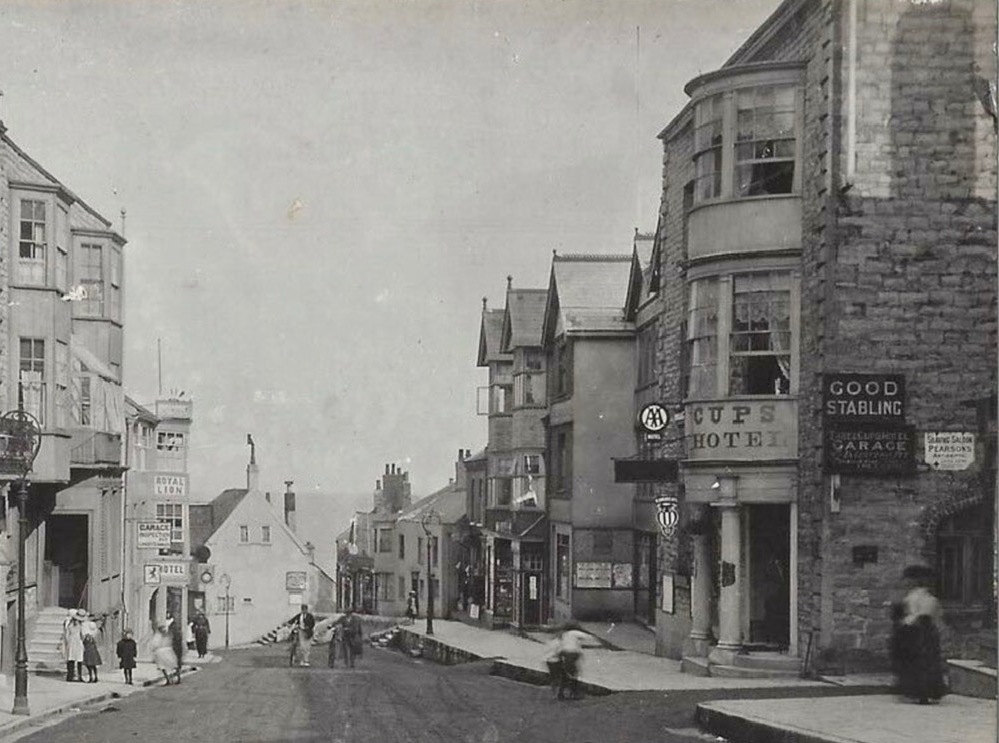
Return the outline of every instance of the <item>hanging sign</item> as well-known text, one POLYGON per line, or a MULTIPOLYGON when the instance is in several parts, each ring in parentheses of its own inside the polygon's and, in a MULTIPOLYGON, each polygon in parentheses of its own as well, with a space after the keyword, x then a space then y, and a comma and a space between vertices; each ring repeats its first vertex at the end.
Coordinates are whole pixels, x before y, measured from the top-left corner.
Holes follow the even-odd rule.
POLYGON ((924 437, 924 461, 935 469, 955 471, 968 469, 975 459, 975 434, 971 432, 925 432, 924 437))
POLYGON ((678 503, 678 498, 673 495, 661 495, 655 499, 657 510, 656 519, 663 537, 668 538, 672 537, 679 522, 678 503))
POLYGON ((643 406, 638 415, 638 422, 645 434, 646 441, 661 441, 663 432, 670 422, 670 415, 667 409, 661 403, 650 403, 643 406))

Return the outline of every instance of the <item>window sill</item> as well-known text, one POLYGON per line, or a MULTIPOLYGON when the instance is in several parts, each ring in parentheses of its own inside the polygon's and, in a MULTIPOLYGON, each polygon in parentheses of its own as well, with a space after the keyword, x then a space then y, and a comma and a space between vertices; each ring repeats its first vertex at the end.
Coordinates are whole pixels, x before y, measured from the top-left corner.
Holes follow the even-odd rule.
POLYGON ((789 200, 793 199, 800 200, 802 195, 798 192, 780 194, 768 194, 739 197, 717 197, 698 202, 692 205, 686 215, 690 215, 703 208, 732 203, 769 201, 774 200, 789 200))

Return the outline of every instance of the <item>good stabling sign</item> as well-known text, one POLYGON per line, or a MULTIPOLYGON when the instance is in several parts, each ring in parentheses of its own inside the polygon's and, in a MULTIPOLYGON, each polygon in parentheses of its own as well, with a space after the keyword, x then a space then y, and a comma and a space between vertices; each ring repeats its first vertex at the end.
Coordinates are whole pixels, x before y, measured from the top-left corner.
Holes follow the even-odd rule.
POLYGON ((904 377, 899 375, 850 374, 824 374, 823 379, 823 418, 828 422, 854 423, 859 422, 905 422, 905 394, 904 377))
POLYGON ((824 468, 827 473, 876 476, 905 475, 915 471, 915 429, 905 424, 905 388, 903 375, 877 374, 823 374, 824 468))

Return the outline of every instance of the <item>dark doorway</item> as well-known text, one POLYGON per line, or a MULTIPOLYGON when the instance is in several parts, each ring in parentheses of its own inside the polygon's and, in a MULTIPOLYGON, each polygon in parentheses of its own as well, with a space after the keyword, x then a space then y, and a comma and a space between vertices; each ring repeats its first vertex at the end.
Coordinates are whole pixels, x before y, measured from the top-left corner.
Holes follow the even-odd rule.
POLYGON ((790 604, 790 557, 789 506, 785 504, 770 505, 750 505, 746 508, 749 519, 749 631, 751 643, 781 650, 788 648, 789 638, 790 604))
POLYGON ((88 516, 71 514, 52 514, 47 518, 44 560, 52 581, 52 591, 46 594, 50 597, 54 596, 58 606, 63 608, 86 607, 88 599, 89 555, 89 543, 88 516))

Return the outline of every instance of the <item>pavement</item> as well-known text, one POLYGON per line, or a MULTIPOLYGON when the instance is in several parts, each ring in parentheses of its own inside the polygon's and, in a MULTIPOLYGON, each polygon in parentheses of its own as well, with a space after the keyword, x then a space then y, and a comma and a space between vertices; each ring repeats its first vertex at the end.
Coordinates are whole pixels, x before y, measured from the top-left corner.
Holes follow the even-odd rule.
MULTIPOLYGON (((698 720, 703 729, 715 735, 745 743, 897 743, 993 743, 997 740, 997 701, 950 694, 937 704, 922 706, 909 703, 890 693, 892 680, 889 674, 861 674, 811 679, 792 678, 744 679, 695 676, 681 672, 679 661, 651 655, 646 629, 636 625, 583 625, 596 639, 585 652, 579 681, 586 692, 602 694, 633 691, 679 691, 714 690, 732 695, 732 689, 781 690, 782 699, 733 699, 698 704, 698 720), (802 689, 802 698, 787 698, 796 689, 802 689), (823 687, 833 696, 814 696, 823 687)), ((506 631, 491 631, 457 622, 435 619, 432 641, 452 647, 467 656, 493 660, 494 674, 542 684, 547 678, 544 643, 553 637, 541 631, 520 636, 506 631)), ((400 628, 426 642, 424 621, 400 628)))
MULTIPOLYGON (((0 674, 0 741, 28 729, 43 725, 62 714, 76 712, 87 706, 128 696, 150 686, 164 683, 163 675, 152 662, 139 661, 133 672, 133 685, 125 685, 121 669, 107 665, 100 666, 98 674, 100 680, 96 683, 69 683, 59 674, 29 674, 27 695, 30 715, 16 715, 12 713, 15 686, 13 674, 0 674)), ((182 678, 196 670, 199 666, 220 661, 219 657, 210 653, 203 659, 186 656, 183 665, 182 678)))

